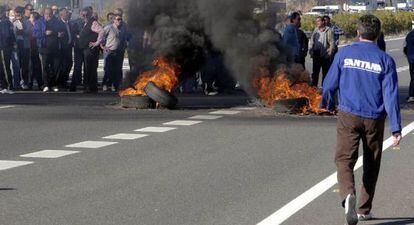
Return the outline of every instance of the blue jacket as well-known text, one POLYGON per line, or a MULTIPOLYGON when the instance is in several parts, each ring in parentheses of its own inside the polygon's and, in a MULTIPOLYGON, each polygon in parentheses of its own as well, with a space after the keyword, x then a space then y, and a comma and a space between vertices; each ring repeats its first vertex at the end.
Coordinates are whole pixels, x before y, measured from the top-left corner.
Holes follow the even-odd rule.
POLYGON ((36 39, 38 48, 41 49, 46 47, 46 37, 45 33, 46 29, 46 22, 43 17, 34 22, 33 33, 33 37, 36 39))
POLYGON ((283 35, 283 42, 288 45, 291 49, 292 51, 292 55, 296 58, 300 56, 300 48, 298 35, 297 28, 295 25, 291 24, 289 24, 286 28, 283 35))
POLYGON ((395 62, 389 55, 379 49, 375 43, 365 42, 356 42, 351 45, 345 47, 336 55, 331 67, 323 84, 323 92, 321 108, 330 109, 335 109, 335 94, 339 89, 339 110, 348 113, 365 118, 374 119, 385 118, 388 114, 390 121, 390 130, 392 133, 401 132, 401 122, 399 98, 398 81, 395 62))

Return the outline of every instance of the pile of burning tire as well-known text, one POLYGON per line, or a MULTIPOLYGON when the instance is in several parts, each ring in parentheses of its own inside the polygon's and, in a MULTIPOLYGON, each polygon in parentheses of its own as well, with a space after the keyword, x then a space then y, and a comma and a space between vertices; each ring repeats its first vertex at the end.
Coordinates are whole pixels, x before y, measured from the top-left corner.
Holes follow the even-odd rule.
POLYGON ((178 100, 174 95, 169 92, 158 87, 152 82, 148 82, 144 89, 147 96, 121 96, 121 103, 122 107, 126 108, 147 109, 153 109, 159 107, 170 109, 175 108, 178 102, 178 100))

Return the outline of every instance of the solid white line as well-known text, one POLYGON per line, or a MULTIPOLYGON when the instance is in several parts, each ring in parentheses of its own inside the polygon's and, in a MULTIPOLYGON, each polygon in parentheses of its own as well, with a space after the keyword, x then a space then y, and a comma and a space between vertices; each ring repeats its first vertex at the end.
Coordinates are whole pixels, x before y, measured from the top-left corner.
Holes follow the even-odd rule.
POLYGON ((400 50, 402 49, 393 49, 389 50, 389 52, 401 51, 400 50))
POLYGON ((108 139, 125 140, 133 140, 138 139, 149 136, 150 135, 144 134, 137 134, 123 133, 119 133, 121 134, 117 134, 109 136, 103 137, 103 139, 108 139))
MULTIPOLYGON (((277 225, 282 223, 304 207, 311 202, 328 190, 337 183, 337 173, 335 172, 293 200, 265 219, 256 225, 277 225)), ((402 130, 402 136, 405 136, 414 130, 414 121, 408 125, 402 130)), ((383 152, 393 145, 393 138, 391 137, 383 142, 383 152)), ((354 169, 355 170, 359 169, 363 165, 363 161, 362 157, 359 157, 354 169)))
POLYGON ((5 106, 0 106, 0 109, 4 109, 12 108, 16 107, 11 105, 7 105, 5 106))
POLYGON ((177 121, 173 121, 169 122, 163 124, 165 125, 180 126, 189 126, 197 124, 202 123, 202 121, 186 120, 175 120, 177 121))
POLYGON ((81 142, 69 145, 64 146, 70 148, 88 148, 95 149, 108 146, 110 145, 117 144, 117 142, 113 142, 95 141, 84 141, 86 142, 81 142))
POLYGON ((161 133, 177 129, 173 127, 146 127, 144 128, 143 128, 135 130, 137 132, 146 132, 157 133, 161 133))
POLYGON ((79 153, 79 151, 75 151, 59 150, 44 150, 40 151, 27 154, 22 155, 19 157, 37 158, 58 158, 73 154, 79 153))
POLYGON ((409 66, 405 66, 397 68, 397 73, 409 70, 409 66))
POLYGON ((240 111, 224 110, 217 110, 219 111, 210 112, 210 114, 225 115, 234 115, 240 113, 240 111))
POLYGON ((4 160, 0 160, 0 171, 1 171, 13 168, 22 166, 27 165, 34 163, 35 162, 25 161, 12 161, 4 160))
POLYGON ((213 120, 218 119, 224 117, 222 116, 206 115, 198 115, 194 116, 188 118, 190 119, 194 119, 205 120, 213 120))

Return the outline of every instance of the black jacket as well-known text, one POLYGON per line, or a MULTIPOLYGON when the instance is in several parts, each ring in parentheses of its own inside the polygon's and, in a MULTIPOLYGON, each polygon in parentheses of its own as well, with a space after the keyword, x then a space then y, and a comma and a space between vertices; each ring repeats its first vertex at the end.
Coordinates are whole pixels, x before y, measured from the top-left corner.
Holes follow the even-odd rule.
POLYGON ((2 17, 4 18, 0 18, 0 50, 8 50, 12 49, 16 41, 15 36, 13 30, 13 26, 9 19, 6 17, 2 17))

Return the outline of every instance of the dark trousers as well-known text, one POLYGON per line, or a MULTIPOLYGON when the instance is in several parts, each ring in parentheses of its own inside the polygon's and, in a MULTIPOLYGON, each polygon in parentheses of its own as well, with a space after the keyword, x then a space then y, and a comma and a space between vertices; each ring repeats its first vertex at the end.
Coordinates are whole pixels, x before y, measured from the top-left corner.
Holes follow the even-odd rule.
POLYGON ((84 63, 84 55, 83 50, 76 47, 74 49, 74 68, 71 81, 71 87, 72 89, 76 89, 76 86, 83 83, 82 80, 82 67, 85 74, 85 68, 83 67, 84 63))
POLYGON ((19 43, 18 46, 18 51, 17 51, 20 64, 21 76, 21 78, 26 86, 29 82, 29 80, 30 66, 29 68, 30 63, 30 59, 31 57, 30 52, 30 48, 25 48, 23 47, 23 43, 19 43))
POLYGON ((414 97, 414 63, 409 63, 410 76, 411 78, 409 88, 409 97, 414 97))
POLYGON ((85 69, 84 80, 84 84, 86 88, 86 90, 93 91, 93 92, 97 91, 97 71, 99 59, 99 49, 97 48, 88 48, 83 50, 84 55, 84 59, 85 65, 84 63, 85 69))
POLYGON ((39 56, 39 52, 37 48, 32 48, 31 51, 30 69, 29 78, 29 84, 28 84, 30 88, 34 86, 33 85, 34 80, 36 80, 39 89, 40 88, 43 86, 42 72, 42 68, 41 61, 39 56))
POLYGON ((7 89, 5 88, 11 89, 12 87, 12 76, 10 67, 11 59, 11 50, 0 50, 0 88, 3 89, 7 89))
POLYGON ((58 58, 56 53, 41 53, 40 56, 42 67, 42 76, 45 88, 46 87, 53 87, 57 86, 58 77, 57 74, 58 69, 59 65, 59 58, 58 58))
POLYGON ((313 68, 311 85, 314 87, 317 87, 319 80, 319 75, 322 68, 322 84, 327 74, 331 64, 331 59, 329 58, 320 57, 320 55, 318 54, 314 54, 313 57, 313 68))
POLYGON ((119 89, 120 84, 122 80, 123 55, 124 57, 123 51, 112 51, 110 52, 109 52, 106 58, 106 68, 108 72, 109 79, 109 83, 110 83, 114 86, 116 90, 120 90, 119 89))
POLYGON ((363 183, 359 197, 358 208, 358 213, 362 214, 366 214, 370 213, 375 192, 376 185, 380 168, 382 151, 383 146, 384 128, 385 119, 367 119, 363 118, 343 112, 339 112, 337 127, 337 146, 335 158, 337 169, 338 182, 341 196, 343 203, 347 195, 352 193, 355 194, 354 167, 358 158, 358 151, 360 140, 362 140, 363 146, 363 174, 362 179, 363 183))
POLYGON ((59 68, 57 72, 58 74, 58 83, 59 87, 64 88, 68 87, 67 86, 67 82, 69 78, 69 74, 73 64, 72 57, 72 48, 70 47, 66 48, 62 48, 59 52, 58 58, 59 62, 58 61, 59 68))

